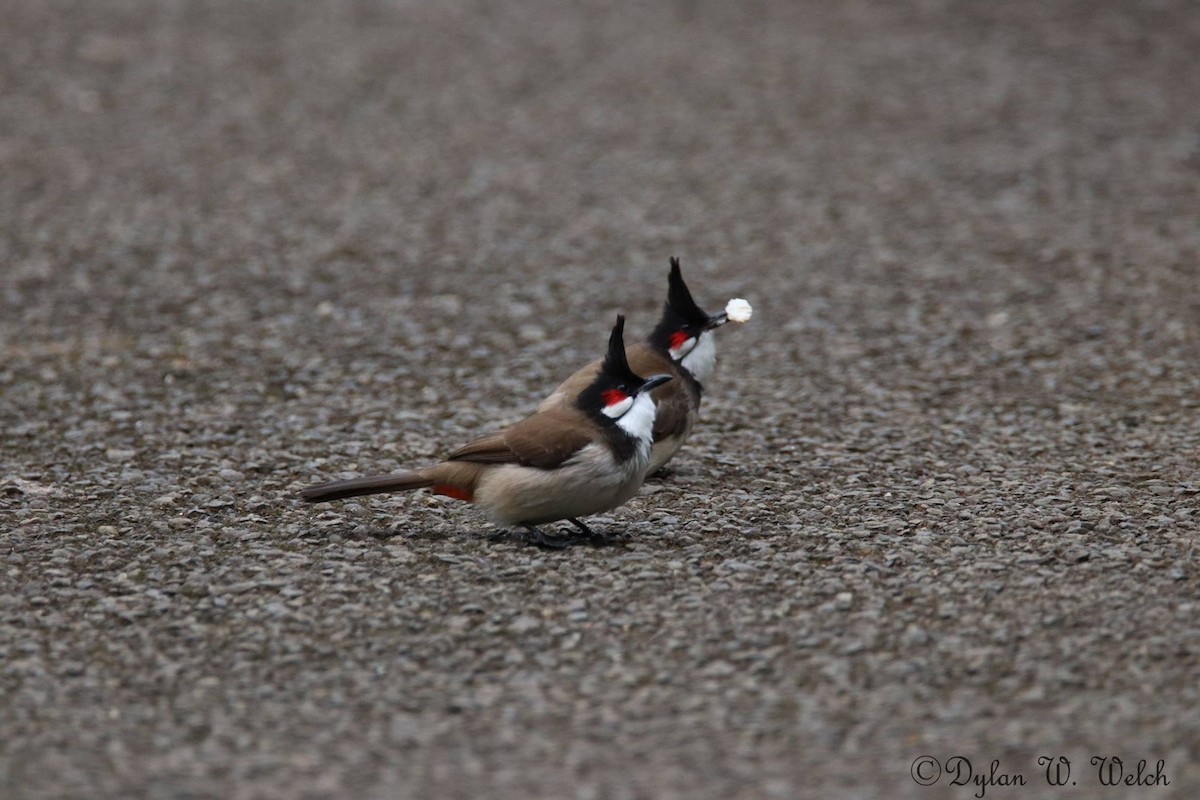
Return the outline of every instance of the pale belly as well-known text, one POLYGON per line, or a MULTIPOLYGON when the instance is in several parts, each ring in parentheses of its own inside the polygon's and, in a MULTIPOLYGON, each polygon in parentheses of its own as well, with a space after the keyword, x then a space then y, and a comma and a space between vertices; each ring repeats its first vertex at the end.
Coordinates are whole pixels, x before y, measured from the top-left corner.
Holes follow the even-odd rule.
POLYGON ((622 505, 634 496, 640 488, 648 466, 648 453, 641 451, 620 468, 613 468, 607 449, 592 445, 557 470, 546 470, 509 464, 488 470, 477 485, 474 498, 475 504, 497 522, 504 525, 537 524, 601 513, 622 505))

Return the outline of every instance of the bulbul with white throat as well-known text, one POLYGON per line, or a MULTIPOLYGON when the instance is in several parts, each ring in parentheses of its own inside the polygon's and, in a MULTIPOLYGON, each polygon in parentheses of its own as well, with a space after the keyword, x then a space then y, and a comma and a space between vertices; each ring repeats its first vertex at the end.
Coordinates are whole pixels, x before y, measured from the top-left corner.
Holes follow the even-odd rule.
POLYGON ((624 316, 618 316, 609 340, 608 351, 591 380, 568 402, 537 412, 514 425, 478 439, 454 451, 442 463, 409 472, 350 479, 311 487, 300 492, 302 499, 314 503, 377 493, 429 488, 435 493, 475 504, 500 525, 527 528, 534 544, 560 548, 568 543, 562 538, 548 536, 536 526, 566 519, 594 540, 602 540, 578 518, 620 507, 639 491, 649 464, 655 409, 650 392, 673 378, 671 374, 655 374, 645 379, 629 367, 623 340, 624 316))
MULTIPOLYGON (((676 454, 688 437, 698 416, 704 382, 712 374, 716 360, 713 331, 730 320, 741 323, 750 320, 751 310, 749 303, 740 299, 731 300, 721 313, 710 315, 697 305, 682 277, 679 259, 671 257, 668 284, 668 296, 659 322, 645 343, 633 344, 626 351, 628 361, 634 372, 668 374, 677 379, 654 390, 653 396, 657 409, 652 435, 653 439, 648 475, 660 469, 676 454)), ((570 405, 575 397, 593 380, 601 366, 598 360, 583 367, 563 382, 539 407, 539 411, 570 405)))

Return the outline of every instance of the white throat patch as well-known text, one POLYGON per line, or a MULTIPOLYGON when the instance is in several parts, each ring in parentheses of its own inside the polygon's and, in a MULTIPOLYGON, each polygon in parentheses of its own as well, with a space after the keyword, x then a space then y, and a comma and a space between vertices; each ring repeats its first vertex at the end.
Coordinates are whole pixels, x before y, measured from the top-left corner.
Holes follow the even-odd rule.
POLYGON ((697 344, 683 357, 681 364, 698 381, 703 383, 710 377, 714 369, 716 357, 715 346, 715 338, 710 334, 702 334, 697 344))
POLYGON ((617 420, 617 425, 632 437, 639 440, 648 447, 650 442, 656 412, 656 408, 650 392, 644 392, 631 399, 632 405, 627 412, 617 420))

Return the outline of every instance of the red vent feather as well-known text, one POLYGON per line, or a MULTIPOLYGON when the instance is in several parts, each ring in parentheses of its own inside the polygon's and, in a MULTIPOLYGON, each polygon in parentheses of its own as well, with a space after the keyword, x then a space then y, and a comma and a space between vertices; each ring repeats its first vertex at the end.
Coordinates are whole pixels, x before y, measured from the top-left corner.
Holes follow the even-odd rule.
POLYGON ((473 502, 473 494, 468 490, 457 487, 441 484, 431 486, 431 490, 436 494, 445 496, 462 501, 473 502))

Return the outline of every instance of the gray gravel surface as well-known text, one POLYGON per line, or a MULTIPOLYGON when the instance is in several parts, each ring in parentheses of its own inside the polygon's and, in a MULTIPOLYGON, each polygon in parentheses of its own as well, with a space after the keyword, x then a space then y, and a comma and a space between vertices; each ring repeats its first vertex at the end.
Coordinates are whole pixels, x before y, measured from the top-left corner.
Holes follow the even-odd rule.
POLYGON ((1200 17, 1190 2, 778 2, 732 3, 37 2, 0 2, 0 782, 2 798, 801 797, 973 797, 976 787, 916 786, 909 765, 923 753, 1025 774, 1029 789, 987 788, 987 797, 1195 797, 1200 790, 1200 632, 1196 556, 1200 442, 1200 17), (678 255, 702 303, 749 297, 756 319, 719 333, 723 359, 698 430, 667 476, 594 526, 621 535, 616 546, 547 553, 506 540, 468 507, 418 493, 304 508, 294 492, 312 481, 418 465, 530 409, 561 377, 599 353, 617 310, 644 333, 658 313, 669 255, 678 255), (1163 759, 1170 787, 1103 789, 1090 756, 1163 759), (1078 787, 1046 789, 1036 757, 1070 757, 1078 787))

